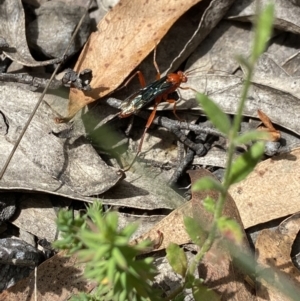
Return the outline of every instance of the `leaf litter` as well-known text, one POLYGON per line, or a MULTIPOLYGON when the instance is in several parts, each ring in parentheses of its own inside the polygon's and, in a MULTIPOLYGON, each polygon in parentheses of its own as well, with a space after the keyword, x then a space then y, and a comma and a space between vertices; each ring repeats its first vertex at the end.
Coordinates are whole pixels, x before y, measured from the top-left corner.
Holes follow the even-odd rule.
MULTIPOLYGON (((284 41, 283 34, 279 34, 272 39, 274 40, 270 42, 270 46, 268 52, 269 57, 264 57, 262 62, 268 66, 264 71, 264 68, 258 69, 253 81, 254 85, 248 100, 249 105, 246 109, 245 115, 251 117, 249 120, 253 118, 257 118, 257 109, 261 109, 274 123, 275 130, 277 130, 279 125, 283 128, 284 132, 281 137, 285 137, 286 134, 284 129, 288 129, 292 132, 292 136, 299 133, 299 129, 297 119, 299 115, 297 102, 299 97, 298 95, 297 78, 292 78, 290 77, 297 74, 297 50, 292 50, 283 44, 279 46, 275 44, 280 38, 284 41), (283 55, 285 50, 288 50, 288 54, 283 55), (272 77, 267 76, 272 73, 272 77), (286 103, 282 103, 284 99, 286 103), (274 110, 274 105, 277 109, 274 110), (282 112, 287 112, 283 114, 282 112)), ((206 70, 206 72, 217 71, 214 69, 222 70, 235 75, 224 75, 224 71, 219 74, 205 74, 196 78, 196 80, 189 79, 189 86, 204 91, 208 94, 221 105, 226 112, 230 114, 234 114, 236 109, 236 105, 239 93, 239 89, 242 83, 242 75, 241 71, 236 71, 240 67, 231 59, 231 64, 227 69, 222 66, 221 61, 227 62, 230 54, 233 58, 232 47, 230 46, 230 52, 225 52, 221 45, 216 51, 214 59, 210 57, 208 61, 213 63, 206 70), (227 55, 227 57, 222 59, 221 55, 217 68, 215 64, 215 58, 223 53, 227 55), (197 86, 199 81, 201 85, 197 86)), ((191 93, 192 92, 187 90, 185 91, 181 91, 181 97, 185 99, 185 102, 180 102, 178 109, 192 109, 201 114, 198 107, 195 106, 194 97, 191 93)), ((111 76, 113 89, 121 83, 126 76, 123 72, 116 72, 117 76, 111 76), (117 78, 116 82, 113 81, 117 78)), ((108 199, 111 204, 117 205, 119 201, 124 205, 129 205, 129 198, 124 202, 122 203, 121 190, 120 191, 120 199, 116 201, 108 199)), ((251 34, 246 25, 243 30, 248 34, 248 38, 243 38, 237 39, 235 34, 231 34, 231 36, 239 41, 243 39, 248 42, 251 34)), ((146 56, 155 45, 151 43, 151 47, 147 44, 143 49, 142 56, 146 56)), ((294 33, 297 26, 295 21, 295 25, 291 23, 290 28, 286 28, 284 29, 294 33)), ((141 198, 136 199, 137 202, 142 202, 142 196, 146 194, 144 190, 140 190, 140 194, 141 198)), ((138 62, 132 65, 130 61, 131 67, 127 69, 129 74, 138 64, 138 62)), ((153 203, 149 206, 140 206, 143 208, 160 208, 153 203)), ((243 41, 240 46, 241 48, 244 44, 246 49, 243 53, 247 53, 248 45, 243 41)), ((236 41, 228 41, 228 45, 236 45, 236 41)), ((233 25, 229 27, 236 29, 243 26, 233 25)), ((118 70, 113 67, 113 63, 109 66, 112 71, 118 70)), ((176 238, 180 242, 180 235, 184 238, 184 234, 179 234, 176 238)), ((44 169, 42 174, 47 174, 46 171, 45 165, 41 165, 44 169)), ((240 212, 241 215, 247 229, 247 225, 244 221, 242 209, 240 212)), ((225 255, 224 262, 231 262, 225 255)), ((28 163, 33 166, 36 165, 35 160, 32 165, 31 159, 28 163)), ((250 185, 253 192, 253 187, 263 186, 260 184, 255 186, 250 185)), ((10 188, 18 187, 16 181, 14 186, 10 186, 10 188)), ((45 184, 49 180, 45 176, 45 184)), ((209 162, 206 162, 207 165, 214 165, 209 162)), ((14 170, 13 175, 14 176, 18 173, 14 170)), ((149 190, 151 190, 151 183, 149 183, 149 190)), ((278 213, 278 216, 283 216, 283 214, 278 213)), ((262 177, 259 173, 256 177, 262 177)), ((284 185, 282 191, 287 188, 284 185)), ((273 217, 272 216, 264 219, 266 220, 273 217)), ((87 54, 84 50, 82 55, 87 54)), ((104 40, 102 46, 106 45, 104 40)), ((54 182, 56 186, 60 183, 54 182)), ((296 12, 290 11, 293 15, 296 12)), ((292 34, 288 34, 291 39, 292 34)), ((237 53, 241 53, 243 51, 237 51, 237 53)), ((284 170, 284 165, 280 167, 284 170)), ((13 177, 9 180, 13 182, 13 177)), ((279 158, 280 158, 285 155, 280 155, 279 158)), ((86 199, 86 197, 82 197, 81 199, 86 199)), ((261 211, 267 211, 260 208, 261 211)), ((289 214, 293 213, 291 209, 289 214)), ((72 197, 70 192, 67 193, 72 197)), ((172 206, 166 207, 171 209, 172 206)), ((261 68, 265 65, 261 64, 261 68)), ((75 93, 74 89, 71 93, 75 93)), ((162 106, 163 110, 166 106, 162 106)), ((20 179, 18 183, 22 183, 20 179)), ((264 190, 261 194, 265 194, 264 190)), ((207 264, 211 264, 210 260, 207 264)), ((91 45, 86 46, 91 48, 91 45)), ((297 144, 297 139, 294 140, 297 144)), ((40 170, 40 167, 35 170, 40 170)), ((117 187, 122 184, 122 181, 117 187)), ((99 62, 94 61, 95 64, 99 62)), ((281 210, 284 206, 282 204, 281 210)), ((100 83, 99 87, 102 88, 100 83)), ((105 93, 110 90, 106 90, 105 93)), ((26 183, 27 186, 31 186, 26 183)), ((274 186, 280 186, 275 184, 274 186)), ((226 269, 224 266, 224 272, 226 269)), ((194 66, 189 67, 193 68, 194 66)))

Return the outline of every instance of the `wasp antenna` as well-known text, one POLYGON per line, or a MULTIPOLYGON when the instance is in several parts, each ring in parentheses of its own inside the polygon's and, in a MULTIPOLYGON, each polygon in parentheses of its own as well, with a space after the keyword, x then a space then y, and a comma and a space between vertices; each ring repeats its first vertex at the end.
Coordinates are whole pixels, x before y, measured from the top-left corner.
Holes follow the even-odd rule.
POLYGON ((227 71, 215 69, 207 70, 203 70, 203 72, 194 72, 198 70, 196 69, 201 69, 199 68, 195 68, 190 70, 189 70, 185 72, 185 75, 189 77, 190 79, 191 77, 191 75, 200 74, 201 74, 201 73, 205 75, 209 74, 224 73, 228 75, 232 75, 233 74, 227 71))
POLYGON ((202 69, 204 69, 204 66, 200 66, 202 67, 197 67, 193 69, 189 70, 188 70, 184 73, 187 75, 194 74, 192 73, 198 70, 201 70, 206 71, 202 69))

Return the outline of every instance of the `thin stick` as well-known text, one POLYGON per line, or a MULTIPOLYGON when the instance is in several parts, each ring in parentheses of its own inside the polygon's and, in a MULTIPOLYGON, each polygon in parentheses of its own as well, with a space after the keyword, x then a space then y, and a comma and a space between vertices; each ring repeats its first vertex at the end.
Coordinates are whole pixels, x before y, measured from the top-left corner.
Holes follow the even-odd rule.
MULTIPOLYGON (((10 162, 20 143, 29 125, 32 120, 44 97, 49 87, 51 82, 54 78, 56 74, 62 63, 63 62, 60 62, 55 69, 44 90, 39 99, 32 112, 15 144, 7 160, 6 161, 4 166, 1 171, 0 176, 0 180, 1 180, 10 162)), ((92 0, 90 0, 87 7, 85 12, 79 22, 75 30, 67 47, 63 54, 63 58, 65 57, 68 51, 71 46, 71 44, 79 30, 87 13, 90 6, 92 2, 92 0)))
POLYGON ((37 266, 35 266, 34 273, 34 300, 37 301, 37 266))

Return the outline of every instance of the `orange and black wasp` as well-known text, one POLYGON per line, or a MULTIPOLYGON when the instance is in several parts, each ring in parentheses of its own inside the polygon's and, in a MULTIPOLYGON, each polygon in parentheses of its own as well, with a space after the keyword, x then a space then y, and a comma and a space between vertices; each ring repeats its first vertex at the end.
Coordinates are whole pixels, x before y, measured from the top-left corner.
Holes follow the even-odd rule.
POLYGON ((151 125, 156 114, 157 108, 160 103, 164 101, 173 104, 173 112, 176 118, 180 120, 176 113, 176 100, 167 98, 169 95, 174 92, 179 88, 184 89, 189 89, 189 87, 181 87, 180 85, 187 82, 188 78, 187 73, 180 71, 176 73, 170 73, 165 76, 161 77, 154 57, 154 64, 157 71, 157 80, 150 84, 146 86, 144 77, 140 71, 138 71, 129 79, 125 85, 136 75, 138 75, 139 79, 142 89, 139 90, 131 95, 124 101, 120 107, 121 110, 118 115, 119 118, 125 118, 130 116, 137 112, 143 108, 148 106, 153 105, 153 109, 147 121, 144 132, 141 138, 136 155, 129 167, 124 170, 125 171, 129 170, 135 161, 137 157, 141 151, 145 135, 148 129, 151 125))

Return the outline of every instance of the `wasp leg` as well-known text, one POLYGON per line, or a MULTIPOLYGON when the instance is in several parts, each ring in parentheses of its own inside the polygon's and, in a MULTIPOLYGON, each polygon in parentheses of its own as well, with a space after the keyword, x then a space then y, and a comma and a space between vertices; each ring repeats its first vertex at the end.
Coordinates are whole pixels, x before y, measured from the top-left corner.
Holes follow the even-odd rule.
POLYGON ((131 76, 130 77, 127 81, 126 81, 122 87, 122 88, 127 86, 132 80, 135 76, 138 76, 139 81, 142 88, 144 88, 146 86, 146 82, 144 77, 141 71, 137 71, 131 76))
POLYGON ((173 104, 173 113, 177 119, 181 122, 182 122, 186 121, 182 119, 176 114, 176 100, 172 99, 165 99, 165 101, 171 104, 173 104))
POLYGON ((153 63, 155 68, 157 72, 156 79, 157 80, 161 78, 161 73, 160 73, 158 65, 156 61, 156 49, 157 49, 155 46, 154 50, 153 59, 153 63))
POLYGON ((132 166, 136 160, 142 149, 143 142, 145 137, 145 135, 147 132, 147 131, 151 125, 156 114, 157 108, 157 107, 161 101, 162 100, 162 96, 155 98, 155 103, 153 107, 153 109, 148 119, 142 136, 139 144, 137 152, 133 160, 129 166, 125 169, 123 169, 124 172, 128 171, 132 166))

